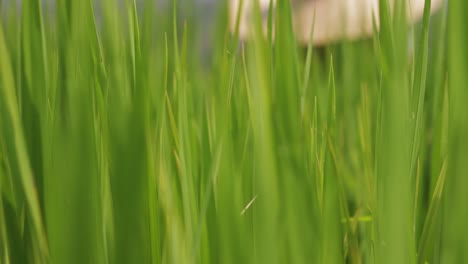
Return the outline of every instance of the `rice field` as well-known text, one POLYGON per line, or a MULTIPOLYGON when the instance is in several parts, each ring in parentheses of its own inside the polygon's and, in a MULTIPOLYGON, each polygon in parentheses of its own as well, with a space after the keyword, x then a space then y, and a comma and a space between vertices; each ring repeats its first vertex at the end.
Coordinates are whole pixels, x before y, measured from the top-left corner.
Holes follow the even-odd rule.
POLYGON ((468 263, 468 136, 468 73, 468 15, 468 1, 453 0, 431 16, 429 9, 431 0, 427 0, 423 18, 413 28, 407 25, 403 0, 397 0, 393 9, 386 0, 380 0, 379 30, 369 37, 351 41, 346 39, 323 46, 297 44, 293 28, 290 1, 278 0, 276 8, 267 14, 267 33, 262 35, 262 15, 257 8, 251 27, 255 34, 241 42, 236 31, 230 32, 228 2, 221 1, 208 36, 195 17, 179 15, 180 7, 189 3, 175 0, 164 6, 152 0, 139 1, 91 0, 60 0, 50 9, 39 0, 23 0, 20 5, 0 3, 0 201, 0 263, 349 263, 468 263))

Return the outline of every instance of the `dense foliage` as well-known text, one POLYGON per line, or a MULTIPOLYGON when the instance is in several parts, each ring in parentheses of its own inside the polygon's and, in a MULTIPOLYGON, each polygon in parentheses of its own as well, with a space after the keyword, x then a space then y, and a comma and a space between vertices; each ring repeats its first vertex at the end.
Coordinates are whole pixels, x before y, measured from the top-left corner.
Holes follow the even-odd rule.
MULTIPOLYGON (((0 22, 0 263, 464 263, 468 261, 468 244, 465 224, 468 219, 468 162, 468 117, 466 113, 468 66, 467 1, 451 0, 448 8, 430 17, 427 8, 423 21, 414 28, 408 28, 401 9, 391 16, 385 0, 381 0, 380 32, 370 39, 353 42, 345 41, 324 47, 301 47, 296 44, 292 28, 288 1, 279 1, 274 24, 270 14, 269 32, 266 38, 258 34, 242 46, 228 30, 226 4, 220 9, 208 56, 200 57, 199 36, 194 21, 178 18, 175 0, 172 13, 161 9, 149 0, 141 10, 130 0, 121 5, 114 0, 100 0, 97 9, 92 0, 57 1, 54 9, 43 8, 39 0, 23 0, 21 6, 5 5, 0 22), (275 31, 274 45, 270 40, 273 27, 275 31)), ((258 14, 254 29, 261 32, 258 14)))

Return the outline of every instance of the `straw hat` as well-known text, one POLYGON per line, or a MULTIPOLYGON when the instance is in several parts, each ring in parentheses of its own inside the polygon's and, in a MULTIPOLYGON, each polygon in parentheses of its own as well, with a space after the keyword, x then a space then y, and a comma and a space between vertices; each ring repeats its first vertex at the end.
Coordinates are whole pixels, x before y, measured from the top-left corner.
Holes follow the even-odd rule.
MULTIPOLYGON (((308 43, 310 39, 310 33, 315 22, 313 38, 312 40, 314 45, 322 45, 340 40, 345 38, 351 40, 361 38, 373 34, 373 17, 378 23, 379 15, 379 0, 291 0, 291 5, 293 16, 293 24, 297 39, 301 43, 308 43)), ((253 21, 254 0, 243 0, 243 5, 239 23, 239 35, 241 39, 246 39, 251 32, 253 21)), ((408 21, 412 23, 418 20, 422 17, 424 8, 425 0, 405 0, 407 4, 408 21)), ((240 0, 230 0, 230 20, 231 32, 235 30, 240 0)), ((258 0, 260 8, 264 17, 264 29, 266 33, 266 19, 270 3, 270 0, 258 0)), ((443 0, 432 0, 431 9, 431 13, 441 7, 443 0)), ((274 6, 277 0, 273 0, 274 6)), ((395 0, 389 0, 391 4, 395 0)))

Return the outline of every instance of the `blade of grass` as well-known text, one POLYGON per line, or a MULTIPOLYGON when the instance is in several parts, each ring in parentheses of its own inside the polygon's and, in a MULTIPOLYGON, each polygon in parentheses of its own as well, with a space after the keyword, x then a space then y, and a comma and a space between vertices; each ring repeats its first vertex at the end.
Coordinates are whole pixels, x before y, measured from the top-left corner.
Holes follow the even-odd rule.
POLYGON ((448 74, 449 72, 448 83, 449 136, 448 144, 450 161, 448 165, 446 184, 445 188, 446 192, 444 204, 444 213, 442 230, 441 258, 440 263, 449 263, 466 262, 468 259, 468 244, 464 230, 465 220, 468 216, 468 210, 466 206, 468 199, 468 194, 464 189, 468 184, 466 173, 468 170, 466 159, 468 156, 468 140, 465 138, 468 133, 468 115, 466 115, 466 103, 468 99, 468 91, 466 88, 467 79, 466 70, 468 67, 468 55, 466 47, 468 43, 466 23, 468 19, 464 11, 468 9, 468 2, 464 1, 456 0, 449 3, 448 8, 448 74))
POLYGON ((10 117, 11 123, 14 133, 14 141, 16 148, 16 154, 19 165, 21 181, 29 210, 32 218, 32 223, 38 244, 43 258, 45 258, 48 254, 47 240, 44 229, 39 202, 29 159, 26 147, 23 130, 19 113, 15 89, 15 84, 12 70, 9 59, 9 55, 5 43, 3 29, 3 24, 0 20, 0 76, 2 87, 3 100, 5 104, 10 117))

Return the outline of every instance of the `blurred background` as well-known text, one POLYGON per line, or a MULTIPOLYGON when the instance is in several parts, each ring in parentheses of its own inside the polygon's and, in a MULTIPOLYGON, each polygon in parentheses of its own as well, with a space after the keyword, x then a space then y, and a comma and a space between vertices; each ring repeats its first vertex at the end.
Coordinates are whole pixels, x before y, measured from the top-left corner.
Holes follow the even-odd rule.
MULTIPOLYGON (((165 17, 169 14, 172 16, 174 4, 176 5, 177 18, 180 30, 182 30, 184 21, 190 23, 190 32, 196 36, 192 38, 198 42, 198 50, 206 64, 211 59, 211 52, 214 35, 216 21, 220 18, 220 9, 222 8, 225 1, 221 0, 180 0, 176 1, 170 0, 154 0, 156 12, 165 17)), ((6 17, 7 10, 15 4, 19 9, 23 0, 0 0, 1 12, 3 18, 6 17)), ((44 13, 50 16, 54 14, 56 0, 43 0, 43 7, 44 13)), ((101 5, 100 0, 95 0, 95 8, 96 18, 98 21, 101 16, 101 5)), ((145 0, 136 0, 138 12, 142 13, 145 4, 145 0)), ((115 0, 123 7, 126 0, 115 0)))

